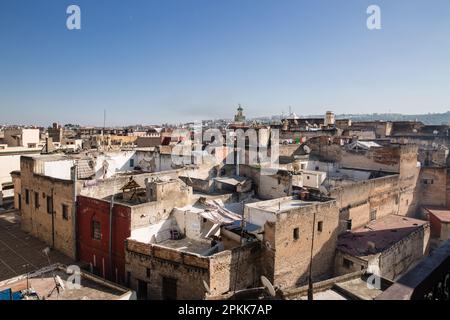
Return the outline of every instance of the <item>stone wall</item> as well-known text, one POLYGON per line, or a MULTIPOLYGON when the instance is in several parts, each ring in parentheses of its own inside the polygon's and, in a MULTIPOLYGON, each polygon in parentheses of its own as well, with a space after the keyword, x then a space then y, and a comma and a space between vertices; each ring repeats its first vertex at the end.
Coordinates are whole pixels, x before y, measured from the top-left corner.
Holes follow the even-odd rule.
POLYGON ((382 252, 379 259, 379 266, 382 277, 391 280, 395 280, 402 274, 408 270, 413 264, 421 259, 428 254, 430 234, 430 228, 429 224, 425 224, 425 225, 401 240, 388 249, 382 252))
POLYGON ((33 173, 34 166, 34 162, 32 158, 22 157, 21 164, 20 186, 21 202, 21 214, 22 218, 21 225, 22 229, 70 257, 74 258, 75 252, 75 238, 73 221, 74 191, 74 186, 73 181, 51 178, 33 173), (53 206, 53 214, 48 213, 48 200, 53 206), (63 204, 67 209, 67 220, 63 216, 63 204), (26 196, 27 190, 29 195, 27 205, 26 196))
POLYGON ((421 205, 443 206, 445 207, 447 203, 446 188, 447 190, 447 168, 427 167, 422 167, 419 178, 420 187, 422 191, 420 195, 421 197, 420 201, 421 205))
POLYGON ((312 274, 315 282, 332 274, 334 265, 335 249, 337 241, 339 218, 339 211, 335 200, 321 203, 316 203, 277 214, 277 222, 268 222, 264 227, 264 247, 262 255, 262 274, 269 278, 276 285, 286 288, 304 284, 308 277, 311 253, 312 235, 314 227, 313 269, 312 274), (298 239, 294 235, 294 231, 298 227, 298 239), (317 230, 320 222, 323 231, 317 230), (315 215, 315 226, 313 224, 315 215))
MULTIPOLYGON (((392 214, 406 215, 407 211, 405 211, 406 206, 400 206, 399 174, 362 181, 343 187, 336 188, 331 191, 330 196, 335 199, 340 209, 340 220, 352 220, 351 228, 356 228, 362 226, 371 220, 371 213, 377 219, 392 214)), ((345 224, 340 223, 340 233, 346 230, 345 224)))
POLYGON ((253 286, 259 279, 258 262, 259 256, 258 243, 252 243, 244 246, 221 252, 211 256, 203 256, 156 245, 146 244, 128 239, 126 243, 126 271, 130 273, 130 287, 138 290, 138 280, 147 283, 148 299, 163 299, 163 277, 175 279, 177 288, 177 299, 204 299, 207 294, 204 283, 210 287, 210 294, 214 296, 223 294, 234 288, 235 283, 237 290, 253 286))

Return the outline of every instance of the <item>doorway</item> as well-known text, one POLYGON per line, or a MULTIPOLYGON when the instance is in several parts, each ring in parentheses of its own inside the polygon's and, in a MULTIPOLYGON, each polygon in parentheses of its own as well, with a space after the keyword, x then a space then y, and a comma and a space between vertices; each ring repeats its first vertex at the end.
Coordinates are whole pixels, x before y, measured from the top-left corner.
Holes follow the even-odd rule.
POLYGON ((144 300, 148 298, 147 293, 147 282, 140 280, 138 280, 138 289, 137 296, 139 300, 144 300))
POLYGON ((162 282, 162 291, 163 299, 166 300, 176 300, 177 298, 177 279, 173 278, 165 277, 163 277, 162 282))

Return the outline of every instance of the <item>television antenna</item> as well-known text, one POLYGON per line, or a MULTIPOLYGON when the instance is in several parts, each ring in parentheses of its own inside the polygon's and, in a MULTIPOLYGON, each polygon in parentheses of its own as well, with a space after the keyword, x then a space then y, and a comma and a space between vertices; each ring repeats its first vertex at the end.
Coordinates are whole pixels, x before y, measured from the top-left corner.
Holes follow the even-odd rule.
POLYGON ((52 268, 50 257, 49 258, 50 249, 49 247, 45 247, 47 248, 43 249, 43 252, 47 257, 49 265, 52 271, 52 275, 55 285, 47 296, 47 298, 51 297, 51 296, 56 289, 57 295, 57 300, 61 289, 63 291, 65 290, 65 286, 64 283, 59 275, 55 275, 54 268, 52 268))

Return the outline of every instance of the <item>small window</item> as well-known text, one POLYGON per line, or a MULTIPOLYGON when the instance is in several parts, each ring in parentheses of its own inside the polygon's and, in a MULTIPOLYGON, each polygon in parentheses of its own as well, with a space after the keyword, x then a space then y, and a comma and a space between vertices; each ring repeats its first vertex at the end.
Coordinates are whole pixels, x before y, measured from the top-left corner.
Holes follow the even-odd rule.
POLYGON ((40 207, 39 200, 39 193, 37 192, 34 193, 35 197, 35 209, 38 209, 40 207))
POLYGON ((68 206, 64 204, 62 204, 62 216, 64 220, 68 220, 69 218, 68 206))
POLYGON ((134 167, 134 159, 130 159, 129 161, 129 165, 130 167, 134 167))
POLYGON ((28 189, 25 189, 25 201, 27 205, 28 205, 30 201, 29 197, 30 199, 30 193, 28 189))
POLYGON ((101 240, 101 225, 99 221, 92 220, 92 239, 97 240, 101 240))
POLYGON ((146 268, 146 277, 149 278, 150 278, 150 273, 151 275, 150 268, 146 268))
POLYGON ((348 269, 351 269, 353 267, 353 263, 352 261, 345 258, 343 258, 343 266, 348 269))
POLYGON ((305 168, 305 164, 301 164, 301 170, 304 170, 305 168))
POLYGON ((298 240, 299 238, 299 228, 294 228, 293 231, 293 238, 294 240, 298 240))
POLYGON ((316 166, 315 169, 317 171, 319 171, 319 166, 316 166))
POLYGON ((352 228, 352 221, 353 220, 349 219, 347 221, 347 230, 351 230, 352 228))
POLYGON ((320 232, 322 232, 323 228, 323 221, 319 221, 317 226, 317 230, 320 232))
POLYGON ((47 202, 47 212, 48 214, 52 214, 53 212, 53 198, 51 196, 47 196, 46 200, 47 202))
POLYGON ((377 210, 371 210, 370 213, 370 219, 371 221, 376 220, 376 216, 377 210))
POLYGON ((310 180, 310 176, 307 176, 307 180, 310 180))

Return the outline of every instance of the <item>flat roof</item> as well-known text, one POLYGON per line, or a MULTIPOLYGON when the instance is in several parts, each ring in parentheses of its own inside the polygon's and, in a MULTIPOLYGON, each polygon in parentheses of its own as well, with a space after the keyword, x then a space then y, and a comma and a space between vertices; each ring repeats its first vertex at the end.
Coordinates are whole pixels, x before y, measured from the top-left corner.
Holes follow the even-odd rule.
POLYGON ((423 226, 429 222, 397 215, 390 215, 370 222, 365 226, 347 232, 339 236, 337 248, 344 252, 354 256, 366 256, 382 252, 423 226))
MULTIPOLYGON (((128 289, 91 275, 87 275, 84 271, 81 272, 80 287, 71 289, 67 280, 72 275, 67 273, 65 267, 57 265, 53 265, 30 274, 28 281, 30 289, 36 292, 39 300, 115 300, 120 298, 124 295, 132 291, 128 289), (59 292, 55 288, 55 277, 59 277, 65 289, 59 288, 59 292)), ((5 281, 0 283, 0 291, 10 289, 14 292, 22 291, 27 289, 27 278, 25 274, 19 277, 10 281, 5 281)))
POLYGON ((42 147, 31 148, 25 147, 8 147, 4 149, 0 149, 0 156, 8 155, 12 155, 21 154, 19 155, 26 154, 37 154, 41 152, 42 148, 42 147))
POLYGON ((442 222, 449 223, 450 223, 450 208, 431 207, 425 207, 425 208, 428 212, 432 214, 438 219, 442 222))
POLYGON ((212 247, 210 241, 201 241, 186 237, 178 240, 173 240, 169 239, 156 244, 155 245, 168 248, 174 249, 179 251, 197 254, 202 255, 212 247))
POLYGON ((270 200, 262 201, 251 203, 246 204, 246 206, 274 213, 279 213, 289 211, 295 209, 299 207, 303 207, 314 204, 316 202, 309 201, 305 201, 297 199, 290 197, 284 197, 282 198, 274 199, 270 200))
POLYGON ((244 183, 247 181, 251 181, 251 179, 245 177, 239 176, 231 176, 233 177, 227 176, 222 176, 224 177, 219 177, 215 178, 215 180, 225 184, 231 185, 235 186, 239 184, 244 183))

